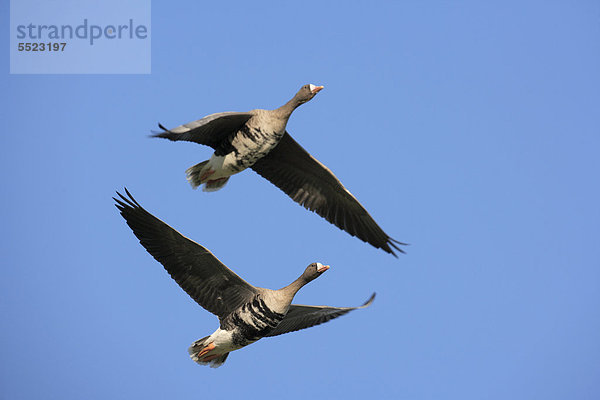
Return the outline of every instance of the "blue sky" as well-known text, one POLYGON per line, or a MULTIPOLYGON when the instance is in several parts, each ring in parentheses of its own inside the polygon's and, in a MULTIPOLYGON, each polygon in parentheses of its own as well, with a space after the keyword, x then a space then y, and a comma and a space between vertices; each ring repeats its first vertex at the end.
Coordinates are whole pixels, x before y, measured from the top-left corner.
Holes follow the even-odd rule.
MULTIPOLYGON (((152 4, 152 73, 148 75, 9 75, 8 38, 2 42, 0 83, 3 130, 0 166, 3 185, 2 229, 3 278, 0 282, 2 316, 0 397, 9 399, 251 398, 282 395, 287 399, 324 398, 465 399, 597 399, 600 395, 600 264, 597 251, 600 234, 600 112, 600 3, 592 1, 458 2, 293 2, 232 2, 227 5, 192 1, 152 4), (233 177, 225 189, 213 194, 190 189, 183 171, 212 154, 208 147, 146 138, 158 121, 172 127, 214 112, 279 107, 305 83, 324 84, 325 89, 293 114, 287 129, 304 147, 334 171, 392 237, 412 244, 398 260, 359 241, 305 210, 251 170, 233 177), (296 278, 311 261, 322 261, 333 268, 299 292, 296 303, 357 306, 376 290, 374 305, 313 329, 263 340, 232 354, 224 366, 215 370, 196 365, 186 355, 189 344, 215 330, 218 319, 195 304, 141 247, 115 209, 111 196, 126 185, 143 206, 185 235, 199 242, 252 284, 276 289, 296 278)), ((0 3, 0 13, 8 23, 8 2, 0 3)))

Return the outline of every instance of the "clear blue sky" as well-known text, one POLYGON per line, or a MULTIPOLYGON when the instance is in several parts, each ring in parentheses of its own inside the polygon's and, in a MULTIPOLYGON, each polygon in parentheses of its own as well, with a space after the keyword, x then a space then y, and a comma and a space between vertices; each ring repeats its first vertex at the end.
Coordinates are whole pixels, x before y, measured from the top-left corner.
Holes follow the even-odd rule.
MULTIPOLYGON (((148 75, 10 75, 6 36, 0 51, 1 120, 2 238, 0 397, 8 399, 254 398, 433 399, 600 399, 600 257, 600 5, 597 1, 419 2, 271 2, 241 2, 224 5, 194 1, 177 3, 154 2, 152 10, 152 73, 148 75), (361 242, 306 211, 251 170, 233 177, 223 191, 209 194, 192 190, 185 180, 184 169, 209 157, 209 147, 146 138, 158 121, 172 127, 220 111, 278 107, 306 83, 322 84, 326 88, 292 115, 288 130, 302 145, 332 169, 392 237, 412 244, 398 260, 361 242), (216 370, 197 366, 185 352, 191 342, 215 331, 218 319, 195 304, 141 247, 115 209, 110 196, 126 185, 144 207, 205 247, 254 285, 278 288, 294 279, 313 260, 330 264, 332 269, 298 293, 298 303, 358 306, 375 290, 378 295, 372 307, 309 330, 264 340, 232 354, 224 366, 216 370)), ((8 23, 7 1, 0 3, 2 19, 8 23)))

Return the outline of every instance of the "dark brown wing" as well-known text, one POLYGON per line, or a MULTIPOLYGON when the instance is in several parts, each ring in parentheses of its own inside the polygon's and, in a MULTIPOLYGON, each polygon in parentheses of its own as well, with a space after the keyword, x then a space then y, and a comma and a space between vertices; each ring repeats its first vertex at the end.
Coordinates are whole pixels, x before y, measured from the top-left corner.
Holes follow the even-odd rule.
POLYGON ((207 249, 185 237, 165 223, 152 215, 139 205, 129 192, 125 189, 128 198, 117 192, 120 199, 114 198, 117 207, 131 229, 142 245, 167 271, 183 290, 187 293, 202 307, 221 318, 227 315, 254 297, 257 292, 255 288, 246 282, 223 264, 207 249))
POLYGON ((251 112, 223 112, 209 115, 203 118, 177 127, 169 130, 160 124, 158 125, 164 132, 157 133, 151 136, 165 138, 174 141, 188 141, 210 146, 215 148, 232 133, 240 129, 253 115, 251 112))
POLYGON ((333 307, 323 306, 291 305, 287 314, 277 327, 266 336, 275 336, 315 326, 336 318, 354 310, 368 307, 373 301, 375 297, 374 292, 369 299, 361 307, 333 307))
POLYGON ((304 149, 286 132, 277 146, 268 154, 256 162, 252 167, 256 172, 278 187, 295 201, 308 209, 317 213, 331 223, 350 234, 372 245, 396 256, 392 247, 402 253, 405 252, 397 245, 405 245, 389 237, 378 225, 356 198, 349 192, 329 169, 313 157, 304 149))

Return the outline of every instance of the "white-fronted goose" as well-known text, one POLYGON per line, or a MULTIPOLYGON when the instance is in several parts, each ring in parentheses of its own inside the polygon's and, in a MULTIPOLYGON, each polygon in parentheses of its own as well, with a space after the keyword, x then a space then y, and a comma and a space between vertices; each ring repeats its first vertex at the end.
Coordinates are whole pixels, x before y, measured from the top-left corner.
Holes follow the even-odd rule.
POLYGON ((125 188, 128 198, 117 192, 120 200, 115 198, 117 208, 142 245, 167 271, 183 290, 201 306, 218 317, 221 326, 212 334, 194 342, 188 349, 190 356, 195 362, 216 368, 223 364, 231 351, 239 349, 267 336, 274 336, 314 326, 338 317, 356 309, 369 306, 374 299, 375 293, 360 307, 337 307, 296 305, 291 303, 299 289, 325 272, 330 267, 315 262, 308 266, 301 276, 289 285, 279 290, 272 290, 253 286, 246 282, 222 263, 207 249, 185 237, 141 207, 125 188))
POLYGON ((286 124, 293 111, 300 105, 312 99, 323 87, 310 84, 303 86, 293 98, 282 106, 274 110, 266 110, 258 109, 247 112, 232 112, 216 113, 169 130, 158 124, 163 131, 152 136, 164 138, 174 141, 190 141, 209 146, 216 150, 209 160, 197 164, 186 171, 188 180, 194 188, 204 184, 204 191, 213 191, 221 189, 231 176, 247 168, 251 168, 282 190, 296 202, 319 215, 346 232, 374 246, 394 255, 393 249, 405 253, 399 246, 406 244, 393 239, 386 234, 353 195, 349 192, 329 169, 313 157, 294 140, 286 131, 286 124))

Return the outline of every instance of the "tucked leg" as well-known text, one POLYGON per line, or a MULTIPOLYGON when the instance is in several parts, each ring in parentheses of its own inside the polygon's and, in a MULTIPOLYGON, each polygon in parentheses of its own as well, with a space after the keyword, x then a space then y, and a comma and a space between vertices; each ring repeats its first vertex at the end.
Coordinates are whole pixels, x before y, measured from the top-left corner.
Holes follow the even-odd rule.
POLYGON ((205 362, 209 362, 215 359, 216 358, 222 356, 219 354, 213 354, 215 355, 210 355, 203 358, 202 361, 205 362))
POLYGON ((215 347, 214 343, 211 342, 198 353, 198 358, 200 358, 215 348, 215 347))
POLYGON ((215 170, 209 169, 209 170, 203 173, 200 177, 200 182, 205 182, 208 178, 210 176, 215 173, 215 170))

